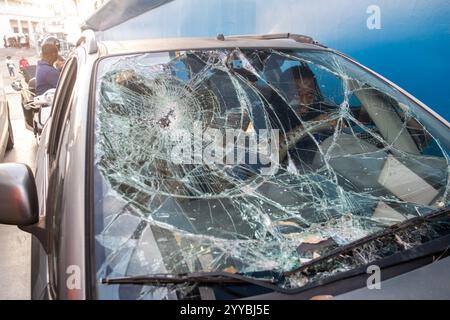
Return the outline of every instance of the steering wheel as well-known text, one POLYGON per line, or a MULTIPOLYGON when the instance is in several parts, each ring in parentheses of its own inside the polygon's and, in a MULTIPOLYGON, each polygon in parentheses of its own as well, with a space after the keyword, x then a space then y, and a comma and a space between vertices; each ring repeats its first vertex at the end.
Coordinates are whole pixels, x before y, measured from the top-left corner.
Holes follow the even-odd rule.
POLYGON ((283 140, 280 144, 279 154, 279 158, 280 164, 284 162, 290 150, 304 140, 311 137, 311 135, 318 133, 334 131, 335 126, 332 122, 328 121, 323 122, 319 123, 310 127, 306 129, 303 125, 301 125, 293 129, 286 133, 283 140))

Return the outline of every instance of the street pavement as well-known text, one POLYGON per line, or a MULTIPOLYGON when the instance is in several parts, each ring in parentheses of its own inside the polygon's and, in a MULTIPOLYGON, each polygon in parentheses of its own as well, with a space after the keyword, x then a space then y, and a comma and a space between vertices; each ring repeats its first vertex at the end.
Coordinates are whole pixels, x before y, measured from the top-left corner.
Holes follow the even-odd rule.
MULTIPOLYGON (((0 225, 0 300, 9 299, 30 299, 30 278, 31 238, 30 234, 24 232, 13 226, 0 225)), ((6 49, 0 49, 0 76, 2 76, 10 110, 10 115, 15 141, 14 148, 5 155, 3 162, 17 162, 24 163, 30 166, 34 171, 36 166, 35 161, 35 156, 37 149, 37 144, 32 132, 26 129, 22 109, 20 103, 20 94, 14 91, 10 85, 14 79, 10 78, 5 63, 6 56, 10 55, 18 68, 18 61, 23 55, 27 58, 31 64, 35 64, 37 60, 35 49, 18 49, 8 48, 6 49)))

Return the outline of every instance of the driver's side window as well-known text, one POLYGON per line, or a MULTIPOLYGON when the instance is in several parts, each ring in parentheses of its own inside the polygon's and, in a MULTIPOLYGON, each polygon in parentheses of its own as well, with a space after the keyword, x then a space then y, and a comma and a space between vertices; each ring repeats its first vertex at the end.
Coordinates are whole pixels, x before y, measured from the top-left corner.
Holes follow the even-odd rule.
POLYGON ((58 280, 60 249, 60 245, 63 234, 61 234, 61 226, 66 216, 67 209, 65 207, 67 202, 65 198, 67 194, 65 185, 67 172, 67 162, 70 158, 68 154, 68 147, 71 129, 70 124, 70 112, 74 101, 73 97, 77 90, 75 89, 77 81, 77 62, 76 58, 72 58, 66 65, 59 82, 56 95, 53 106, 48 150, 49 156, 49 183, 47 195, 47 225, 52 226, 50 230, 51 250, 49 264, 49 273, 51 284, 54 288, 59 286, 58 280))
POLYGON ((54 160, 57 150, 60 137, 61 129, 65 114, 74 89, 77 71, 77 61, 75 57, 67 61, 63 69, 59 79, 54 98, 51 116, 52 118, 52 122, 50 132, 50 139, 48 152, 54 160))

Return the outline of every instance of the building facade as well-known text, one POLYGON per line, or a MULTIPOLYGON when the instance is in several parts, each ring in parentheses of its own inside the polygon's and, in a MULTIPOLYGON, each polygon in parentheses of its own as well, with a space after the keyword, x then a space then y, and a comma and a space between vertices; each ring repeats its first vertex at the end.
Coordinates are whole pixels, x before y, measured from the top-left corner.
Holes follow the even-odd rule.
MULTIPOLYGON (((42 36, 50 34, 72 42, 76 40, 80 33, 80 26, 82 22, 77 5, 80 1, 76 0, 0 0, 0 38, 21 35, 28 35, 31 46, 36 46, 39 40, 42 36)), ((2 40, 0 46, 5 46, 2 40)))
MULTIPOLYGON (((19 34, 28 35, 31 45, 35 44, 38 35, 44 32, 42 25, 42 22, 52 16, 53 14, 49 8, 49 3, 45 0, 0 0, 0 35, 3 39, 4 36, 8 37, 19 34)), ((2 48, 4 45, 3 41, 1 41, 2 48)))
POLYGON ((83 21, 87 19, 103 6, 108 2, 110 1, 108 0, 74 0, 77 5, 78 14, 83 21))

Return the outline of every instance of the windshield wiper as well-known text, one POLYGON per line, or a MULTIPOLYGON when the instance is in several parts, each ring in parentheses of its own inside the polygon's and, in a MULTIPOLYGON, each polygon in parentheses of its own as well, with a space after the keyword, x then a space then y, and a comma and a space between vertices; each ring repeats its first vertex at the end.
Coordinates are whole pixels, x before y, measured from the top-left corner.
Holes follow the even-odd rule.
POLYGON ((450 206, 427 215, 413 218, 380 231, 343 246, 339 247, 320 257, 303 264, 299 267, 290 271, 278 274, 269 278, 253 277, 225 272, 206 272, 190 273, 168 274, 159 274, 139 276, 132 276, 101 279, 101 283, 106 285, 123 284, 150 285, 157 286, 167 286, 180 284, 203 285, 254 285, 272 290, 284 294, 297 294, 301 288, 285 288, 279 285, 285 279, 314 265, 345 253, 368 242, 394 234, 397 232, 425 223, 436 221, 450 217, 450 206))
POLYGON ((282 276, 288 277, 300 272, 314 265, 318 264, 346 253, 369 242, 386 237, 400 231, 426 223, 441 220, 441 219, 450 217, 450 206, 445 208, 436 210, 432 213, 423 216, 419 216, 391 226, 350 243, 336 248, 325 254, 317 258, 313 259, 290 271, 284 272, 282 276))
POLYGON ((180 284, 215 285, 254 285, 276 291, 285 293, 287 290, 278 286, 279 280, 272 276, 271 278, 258 278, 225 272, 200 272, 196 273, 163 274, 158 274, 146 276, 131 276, 127 277, 105 278, 101 279, 101 283, 109 285, 118 284, 133 284, 142 285, 167 286, 180 284))

